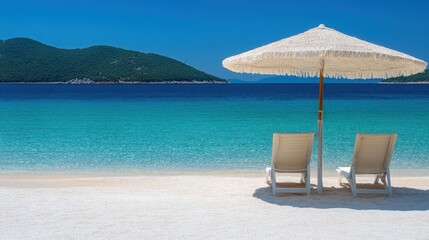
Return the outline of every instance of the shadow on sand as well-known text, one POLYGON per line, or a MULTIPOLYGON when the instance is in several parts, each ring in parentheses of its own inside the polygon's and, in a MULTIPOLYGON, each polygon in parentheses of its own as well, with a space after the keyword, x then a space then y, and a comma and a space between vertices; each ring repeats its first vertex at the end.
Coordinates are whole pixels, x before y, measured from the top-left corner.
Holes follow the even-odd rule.
POLYGON ((306 195, 298 194, 278 194, 275 198, 272 194, 271 187, 268 186, 256 189, 253 195, 256 198, 269 203, 281 206, 288 206, 302 208, 316 208, 320 209, 343 208, 347 208, 357 210, 378 210, 401 211, 425 211, 429 210, 429 190, 425 190, 402 187, 393 187, 393 195, 389 197, 383 195, 361 194, 354 198, 348 188, 339 188, 333 187, 324 189, 322 196, 317 194, 316 189, 312 188, 311 196, 307 197, 306 195))

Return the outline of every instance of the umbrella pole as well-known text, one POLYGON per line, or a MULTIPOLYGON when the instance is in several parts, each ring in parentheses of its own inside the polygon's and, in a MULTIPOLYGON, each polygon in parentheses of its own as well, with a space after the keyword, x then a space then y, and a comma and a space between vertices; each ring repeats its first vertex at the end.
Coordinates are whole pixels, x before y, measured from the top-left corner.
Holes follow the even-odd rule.
POLYGON ((323 89, 324 85, 323 66, 320 71, 319 78, 319 101, 318 122, 318 170, 317 175, 318 179, 317 184, 317 190, 318 194, 321 194, 323 190, 322 169, 322 144, 323 124, 323 94, 324 90, 323 89))

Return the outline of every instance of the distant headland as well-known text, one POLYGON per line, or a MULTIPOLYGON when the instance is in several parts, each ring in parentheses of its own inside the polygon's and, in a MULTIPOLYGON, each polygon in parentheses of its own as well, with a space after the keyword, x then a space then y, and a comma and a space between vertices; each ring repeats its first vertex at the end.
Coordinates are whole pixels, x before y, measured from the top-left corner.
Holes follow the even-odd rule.
POLYGON ((82 84, 94 84, 101 83, 110 84, 159 83, 185 84, 202 83, 228 83, 227 81, 196 69, 179 61, 163 56, 151 53, 144 53, 108 46, 95 46, 79 49, 62 49, 46 45, 28 38, 15 38, 6 40, 0 40, 0 83, 41 83, 82 84))
POLYGON ((425 71, 417 74, 405 77, 401 76, 402 77, 391 78, 383 80, 381 83, 397 83, 410 84, 429 83, 429 71, 427 68, 425 71))

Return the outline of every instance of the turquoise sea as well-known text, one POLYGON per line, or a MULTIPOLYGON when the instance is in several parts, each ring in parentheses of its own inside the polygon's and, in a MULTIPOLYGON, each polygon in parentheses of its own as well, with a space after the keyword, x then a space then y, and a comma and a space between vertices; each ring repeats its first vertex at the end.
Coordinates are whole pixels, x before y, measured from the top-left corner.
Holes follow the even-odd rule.
MULTIPOLYGON (((318 84, 230 84, 226 85, 0 85, 0 172, 46 172, 141 171, 239 171, 263 170, 270 163, 272 138, 272 132, 317 132, 317 108, 318 84)), ((350 165, 355 133, 399 133, 391 167, 397 170, 429 170, 429 85, 337 84, 325 84, 324 151, 324 169, 329 171, 340 165, 350 165)), ((312 167, 316 168, 317 144, 316 140, 313 157, 312 167)))

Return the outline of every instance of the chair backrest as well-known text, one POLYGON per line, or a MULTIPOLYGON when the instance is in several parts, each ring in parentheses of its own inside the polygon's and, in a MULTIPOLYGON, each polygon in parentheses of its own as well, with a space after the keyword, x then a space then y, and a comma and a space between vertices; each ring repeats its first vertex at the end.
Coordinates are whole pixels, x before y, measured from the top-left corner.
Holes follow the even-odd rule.
POLYGON ((386 169, 390 166, 390 163, 397 138, 397 134, 356 134, 355 146, 354 151, 352 159, 352 166, 354 166, 356 173, 367 174, 371 174, 384 173, 386 169))
POLYGON ((306 170, 309 163, 310 163, 314 138, 314 133, 274 133, 273 136, 272 161, 272 167, 274 167, 275 171, 282 172, 301 172, 306 170))

